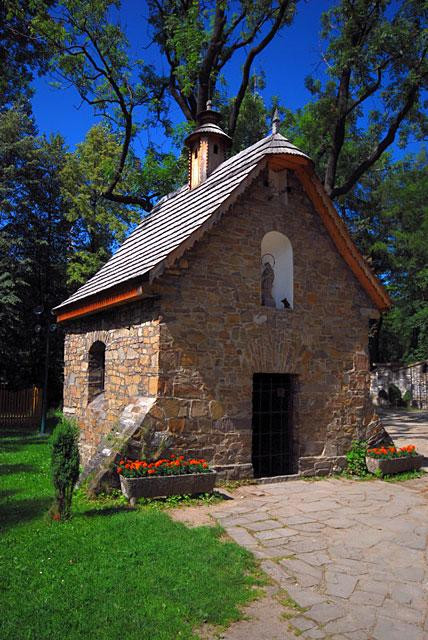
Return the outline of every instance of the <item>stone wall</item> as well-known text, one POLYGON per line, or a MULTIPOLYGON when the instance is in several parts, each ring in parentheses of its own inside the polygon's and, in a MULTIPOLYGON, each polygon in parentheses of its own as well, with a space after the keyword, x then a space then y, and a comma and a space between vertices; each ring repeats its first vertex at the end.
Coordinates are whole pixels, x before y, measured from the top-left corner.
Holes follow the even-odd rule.
POLYGON ((132 450, 138 454, 138 441, 150 435, 156 445, 159 433, 164 431, 171 451, 205 457, 228 477, 252 476, 252 389, 254 373, 292 373, 296 379, 293 415, 294 472, 322 475, 340 467, 352 439, 364 436, 368 428, 378 423, 369 398, 368 345, 368 322, 372 304, 335 247, 297 179, 289 171, 287 196, 268 184, 269 174, 262 175, 240 200, 183 258, 156 281, 158 300, 136 303, 68 324, 65 352, 65 412, 77 417, 82 430, 81 446, 84 463, 93 455, 97 446, 138 397, 158 397, 145 415, 143 427, 133 429, 132 450), (266 233, 273 230, 287 235, 294 251, 294 309, 279 309, 261 306, 261 242, 266 233), (88 350, 97 339, 106 343, 105 392, 87 404, 88 350))
POLYGON ((158 380, 159 328, 159 315, 158 304, 153 300, 145 300, 69 323, 66 327, 64 358, 64 414, 76 418, 81 429, 80 447, 83 465, 87 463, 102 439, 116 425, 125 406, 138 397, 156 396, 158 380), (88 403, 88 369, 89 349, 97 340, 106 344, 105 359, 105 391, 88 403))
POLYGON ((411 398, 410 403, 414 408, 428 409, 428 360, 424 360, 407 366, 403 366, 388 364, 377 364, 371 374, 371 393, 372 399, 375 405, 384 406, 388 406, 388 390, 390 385, 394 385, 400 390, 402 398, 407 391, 411 398))
POLYGON ((306 473, 331 470, 348 448, 352 439, 363 434, 377 420, 369 399, 368 342, 368 318, 371 302, 337 251, 297 179, 290 175, 288 181, 291 191, 288 204, 267 185, 267 175, 261 177, 240 202, 186 254, 177 267, 164 275, 159 282, 162 318, 160 327, 159 394, 167 408, 166 423, 174 436, 176 450, 204 457, 230 475, 247 475, 251 469, 253 373, 289 373, 298 377, 294 407, 294 446, 296 466, 306 473), (264 235, 272 229, 286 234, 292 243, 294 254, 294 310, 261 307, 260 276, 260 247, 264 235))

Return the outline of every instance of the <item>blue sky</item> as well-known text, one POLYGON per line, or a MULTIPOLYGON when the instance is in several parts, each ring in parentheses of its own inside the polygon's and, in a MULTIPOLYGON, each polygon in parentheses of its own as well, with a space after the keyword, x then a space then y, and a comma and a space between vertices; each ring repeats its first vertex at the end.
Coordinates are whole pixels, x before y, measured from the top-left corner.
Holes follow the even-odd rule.
MULTIPOLYGON (((303 0, 299 4, 296 18, 291 27, 283 30, 256 60, 253 71, 265 70, 266 78, 266 88, 262 94, 268 99, 273 95, 279 95, 283 105, 293 109, 303 106, 310 97, 304 86, 304 77, 322 69, 320 54, 320 14, 332 4, 329 0, 303 0)), ((87 131, 96 121, 91 108, 85 104, 80 106, 80 99, 74 88, 57 90, 49 85, 51 78, 43 77, 34 82, 35 94, 33 100, 33 108, 40 133, 49 134, 59 132, 64 136, 68 145, 72 148, 83 139, 87 131)), ((150 40, 145 18, 146 12, 146 3, 138 0, 123 0, 120 15, 121 22, 126 29, 131 45, 133 54, 161 69, 164 62, 154 46, 146 47, 150 40)), ((227 80, 232 92, 236 90, 239 77, 239 68, 242 61, 242 57, 233 61, 226 69, 227 80)), ((172 104, 172 118, 177 123, 184 119, 179 109, 172 104)))
MULTIPOLYGON (((298 5, 296 18, 290 27, 284 29, 257 58, 253 67, 253 72, 264 71, 266 79, 266 88, 262 93, 268 104, 272 96, 278 95, 282 105, 292 109, 302 107, 311 97, 304 85, 305 77, 311 74, 321 77, 325 69, 321 58, 322 46, 320 35, 320 15, 333 4, 333 0, 301 0, 298 5)), ((71 149, 84 139, 86 132, 97 120, 93 114, 92 108, 81 102, 76 90, 72 88, 58 90, 50 86, 51 78, 43 77, 34 82, 35 94, 33 100, 33 109, 40 134, 61 133, 71 149)), ((132 55, 152 64, 159 70, 167 70, 165 63, 154 45, 149 46, 150 38, 147 22, 147 10, 146 3, 139 0, 122 0, 120 12, 120 21, 126 31, 131 45, 132 55)), ((234 58, 225 69, 225 73, 231 95, 237 88, 244 54, 240 57, 234 58)), ((136 148, 137 153, 143 152, 145 145, 151 140, 167 149, 170 143, 164 141, 160 130, 151 130, 142 133, 136 148)), ((175 103, 171 103, 171 117, 174 123, 182 122, 184 118, 175 103)), ((409 145, 407 151, 417 151, 419 144, 415 142, 409 145)), ((404 153, 396 149, 394 154, 398 157, 404 153)), ((381 106, 374 103, 370 106, 381 106)))

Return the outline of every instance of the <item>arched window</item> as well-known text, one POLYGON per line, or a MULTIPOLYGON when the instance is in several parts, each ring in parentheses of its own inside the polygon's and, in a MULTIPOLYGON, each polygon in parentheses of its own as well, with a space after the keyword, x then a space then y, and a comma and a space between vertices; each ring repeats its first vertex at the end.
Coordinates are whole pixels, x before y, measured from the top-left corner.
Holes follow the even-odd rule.
POLYGON ((293 252, 291 243, 287 236, 277 231, 271 231, 266 234, 263 239, 261 245, 261 272, 262 294, 262 305, 267 306, 275 307, 279 309, 289 308, 293 308, 293 252))
POLYGON ((105 350, 106 348, 104 343, 100 341, 96 341, 91 347, 89 351, 88 374, 88 401, 90 402, 98 395, 104 391, 105 377, 105 350))

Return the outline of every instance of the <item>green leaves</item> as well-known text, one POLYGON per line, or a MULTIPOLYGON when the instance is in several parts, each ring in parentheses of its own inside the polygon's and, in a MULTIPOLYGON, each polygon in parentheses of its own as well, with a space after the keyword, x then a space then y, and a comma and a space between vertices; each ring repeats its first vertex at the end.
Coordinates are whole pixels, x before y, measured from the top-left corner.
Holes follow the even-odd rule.
POLYGON ((305 84, 316 100, 297 114, 296 123, 307 143, 306 148, 315 160, 319 174, 323 176, 326 189, 334 198, 348 194, 370 168, 372 168, 396 139, 404 146, 410 134, 422 138, 426 129, 426 119, 421 98, 423 89, 427 87, 428 73, 427 51, 428 45, 427 35, 422 26, 428 17, 426 6, 419 0, 402 0, 399 4, 384 0, 342 0, 323 15, 323 59, 326 64, 326 81, 309 77, 305 84))

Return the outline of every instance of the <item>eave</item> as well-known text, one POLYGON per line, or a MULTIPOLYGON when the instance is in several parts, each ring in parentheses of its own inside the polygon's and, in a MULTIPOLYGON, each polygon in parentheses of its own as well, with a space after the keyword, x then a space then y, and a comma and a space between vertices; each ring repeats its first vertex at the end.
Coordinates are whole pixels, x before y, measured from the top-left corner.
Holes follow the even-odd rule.
POLYGON ((149 293, 145 291, 144 286, 139 286, 134 286, 124 290, 119 293, 110 293, 110 295, 99 296, 91 301, 84 304, 76 305, 63 311, 58 313, 56 322, 60 323, 90 315, 115 307, 142 299, 149 293))

